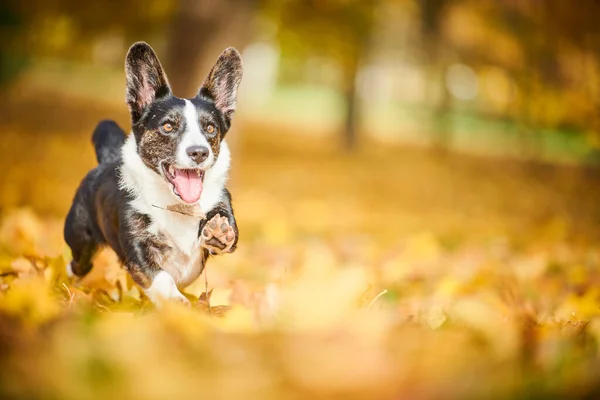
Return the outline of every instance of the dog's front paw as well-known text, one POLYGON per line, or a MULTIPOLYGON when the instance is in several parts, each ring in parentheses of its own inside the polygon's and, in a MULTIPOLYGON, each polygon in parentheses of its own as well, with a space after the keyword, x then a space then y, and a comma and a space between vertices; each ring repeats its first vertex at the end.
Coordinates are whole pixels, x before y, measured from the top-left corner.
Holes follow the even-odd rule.
POLYGON ((202 246, 209 250, 211 254, 215 255, 230 252, 235 240, 235 232, 233 228, 229 223, 227 217, 221 217, 220 214, 216 214, 203 228, 201 235, 202 246))
POLYGON ((176 303, 190 306, 191 304, 190 300, 178 290, 174 292, 169 294, 164 294, 158 293, 160 294, 150 293, 146 292, 146 294, 149 298, 152 303, 158 308, 162 308, 168 303, 176 303))
POLYGON ((167 302, 176 302, 188 305, 191 303, 188 298, 180 292, 173 278, 165 271, 161 271, 153 278, 152 283, 145 291, 146 296, 150 299, 152 303, 158 307, 162 307, 167 302))

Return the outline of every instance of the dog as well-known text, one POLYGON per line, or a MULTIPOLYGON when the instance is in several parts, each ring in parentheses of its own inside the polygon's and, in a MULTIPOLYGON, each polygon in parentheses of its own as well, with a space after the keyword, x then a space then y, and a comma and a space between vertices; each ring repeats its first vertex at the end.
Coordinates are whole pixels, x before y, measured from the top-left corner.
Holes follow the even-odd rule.
POLYGON ((241 55, 233 48, 228 48, 219 57, 194 98, 185 99, 174 96, 156 53, 147 43, 137 42, 130 47, 125 60, 126 86, 126 99, 131 115, 132 132, 128 135, 114 122, 109 120, 100 122, 92 135, 98 166, 89 172, 80 184, 65 222, 64 238, 72 253, 72 260, 67 267, 67 274, 82 277, 92 269, 92 258, 99 248, 108 245, 115 251, 124 267, 153 303, 158 305, 170 300, 190 302, 181 291, 200 276, 210 255, 229 253, 236 249, 239 234, 233 211, 231 195, 225 186, 230 165, 230 152, 225 140, 236 106, 238 87, 242 78, 243 69, 241 55))

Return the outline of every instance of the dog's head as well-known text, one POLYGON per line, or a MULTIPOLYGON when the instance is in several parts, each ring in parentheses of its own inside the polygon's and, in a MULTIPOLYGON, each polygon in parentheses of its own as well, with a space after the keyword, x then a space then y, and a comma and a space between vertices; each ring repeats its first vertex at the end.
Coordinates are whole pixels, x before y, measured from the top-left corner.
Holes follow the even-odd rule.
POLYGON ((132 116, 132 129, 137 145, 138 152, 144 164, 170 184, 174 193, 187 203, 197 203, 202 192, 204 175, 216 162, 222 140, 229 129, 236 103, 238 86, 242 77, 242 62, 239 52, 233 48, 226 49, 220 56, 194 98, 184 99, 174 96, 159 60, 152 48, 146 43, 140 42, 133 45, 128 52, 125 65, 127 84, 126 100, 132 116))

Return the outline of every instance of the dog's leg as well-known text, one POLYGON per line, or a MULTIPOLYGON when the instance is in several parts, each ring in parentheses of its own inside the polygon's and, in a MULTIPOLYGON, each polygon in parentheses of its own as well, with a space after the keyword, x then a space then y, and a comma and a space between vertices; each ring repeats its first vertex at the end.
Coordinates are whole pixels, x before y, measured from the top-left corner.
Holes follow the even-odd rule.
POLYGON ((86 244, 81 249, 77 248, 72 248, 72 254, 73 258, 71 262, 67 266, 67 275, 71 277, 73 276, 82 277, 86 275, 91 269, 93 265, 92 263, 92 259, 95 254, 97 249, 97 244, 90 242, 86 244))
POLYGON ((149 217, 128 209, 121 221, 124 228, 121 233, 120 239, 125 258, 124 263, 126 268, 136 283, 142 287, 145 293, 154 304, 159 305, 168 300, 174 300, 189 304, 188 299, 180 292, 173 277, 160 267, 168 258, 171 248, 153 234, 148 231, 151 222, 149 217))
POLYGON ((85 275, 92 269, 92 259, 97 249, 97 244, 92 236, 91 226, 91 220, 86 210, 76 201, 72 207, 66 219, 64 230, 64 238, 71 250, 73 259, 67 266, 67 274, 71 276, 75 275, 80 277, 85 275))
POLYGON ((159 306, 166 300, 175 300, 188 305, 189 300, 180 292, 174 280, 170 274, 164 270, 159 272, 154 277, 149 287, 145 289, 145 293, 153 303, 159 306))
POLYGON ((222 202, 218 203, 214 209, 207 213, 206 219, 201 222, 200 227, 200 231, 201 245, 209 251, 213 255, 233 252, 236 248, 239 234, 231 203, 231 195, 225 188, 222 202))
POLYGON ((189 301, 179 290, 173 277, 167 272, 160 268, 161 261, 164 260, 164 254, 170 250, 164 246, 145 239, 140 240, 133 241, 127 251, 127 260, 125 263, 125 267, 137 284, 141 286, 148 298, 156 305, 160 305, 165 301, 174 300, 189 304, 189 301))

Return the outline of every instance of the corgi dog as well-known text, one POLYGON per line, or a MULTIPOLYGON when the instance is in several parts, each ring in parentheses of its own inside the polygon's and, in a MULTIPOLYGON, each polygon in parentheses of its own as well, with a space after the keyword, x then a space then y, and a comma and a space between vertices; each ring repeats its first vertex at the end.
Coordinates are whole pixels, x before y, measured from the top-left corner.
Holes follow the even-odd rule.
POLYGON ((151 301, 157 305, 169 300, 189 301, 180 291, 200 276, 209 256, 232 252, 236 249, 239 234, 226 182, 230 165, 230 152, 225 140, 236 107, 237 93, 243 71, 241 55, 233 48, 228 48, 220 55, 195 97, 185 100, 174 95, 156 53, 147 43, 139 42, 131 46, 125 59, 126 99, 131 115, 132 132, 128 135, 113 121, 101 121, 92 135, 98 166, 89 172, 78 188, 65 222, 64 237, 72 253, 72 260, 66 269, 70 275, 83 276, 90 271, 94 254, 101 246, 111 246, 125 268, 151 301))

